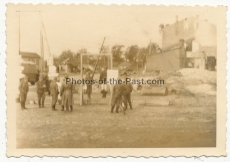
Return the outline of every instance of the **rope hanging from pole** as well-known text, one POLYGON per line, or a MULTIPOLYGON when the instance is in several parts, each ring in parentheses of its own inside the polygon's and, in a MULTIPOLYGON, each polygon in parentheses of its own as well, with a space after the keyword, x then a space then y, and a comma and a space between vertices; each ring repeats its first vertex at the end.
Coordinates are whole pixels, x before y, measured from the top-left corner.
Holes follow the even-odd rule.
MULTIPOLYGON (((99 59, 99 58, 98 56, 97 61, 92 75, 92 79, 93 79, 96 69, 99 59)), ((103 48, 104 42, 106 37, 104 37, 103 42, 100 49, 100 53, 101 53, 103 48)))

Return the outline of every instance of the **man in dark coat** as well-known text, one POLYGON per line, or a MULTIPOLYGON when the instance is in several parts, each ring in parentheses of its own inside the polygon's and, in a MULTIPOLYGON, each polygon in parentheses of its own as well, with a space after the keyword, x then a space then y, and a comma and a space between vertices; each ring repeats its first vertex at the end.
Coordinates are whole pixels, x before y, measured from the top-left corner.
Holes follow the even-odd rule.
POLYGON ((123 92, 124 90, 125 92, 125 87, 121 84, 115 84, 113 88, 113 91, 111 105, 111 113, 113 113, 114 108, 116 105, 116 112, 119 113, 118 111, 119 107, 121 104, 121 99, 123 92))
POLYGON ((44 81, 42 75, 41 77, 40 75, 39 80, 36 84, 37 88, 38 100, 39 108, 44 107, 45 98, 45 94, 46 84, 44 81))
POLYGON ((26 109, 25 104, 27 98, 27 94, 29 89, 28 84, 28 78, 25 76, 21 81, 19 86, 20 96, 21 109, 26 109))
MULTIPOLYGON (((125 88, 125 90, 122 95, 124 97, 122 97, 124 105, 125 105, 125 111, 127 108, 127 101, 130 107, 131 110, 132 108, 131 97, 131 93, 133 89, 133 87, 131 83, 129 82, 128 82, 124 84, 123 85, 125 88)), ((126 72, 123 73, 124 81, 126 82, 127 74, 126 72)))
POLYGON ((58 96, 59 91, 58 90, 58 86, 56 82, 57 82, 57 78, 55 77, 51 82, 49 88, 50 94, 52 98, 52 110, 55 110, 55 108, 58 96))
POLYGON ((70 107, 70 111, 73 111, 73 95, 74 85, 70 82, 66 83, 65 79, 69 77, 67 77, 64 79, 65 83, 64 81, 61 87, 60 95, 62 96, 62 110, 63 112, 65 105, 66 107, 66 112, 68 112, 70 107))
POLYGON ((102 98, 106 98, 107 91, 106 87, 107 89, 107 82, 106 84, 107 78, 107 72, 105 68, 103 67, 102 66, 102 71, 100 73, 99 82, 101 86, 101 88, 102 98))
POLYGON ((44 74, 43 79, 44 83, 45 81, 46 87, 45 92, 48 92, 48 95, 50 95, 49 87, 50 83, 50 81, 47 74, 44 74))
POLYGON ((89 72, 88 73, 87 71, 85 80, 87 87, 86 92, 89 100, 91 98, 92 88, 92 78, 89 72))

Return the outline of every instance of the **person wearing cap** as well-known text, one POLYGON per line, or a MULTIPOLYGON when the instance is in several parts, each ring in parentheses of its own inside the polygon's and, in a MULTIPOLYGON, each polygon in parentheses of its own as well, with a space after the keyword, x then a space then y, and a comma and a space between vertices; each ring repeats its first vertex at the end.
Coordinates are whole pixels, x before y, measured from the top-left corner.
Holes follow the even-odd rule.
POLYGON ((59 93, 61 98, 61 103, 62 107, 61 111, 64 111, 65 106, 64 103, 64 94, 63 96, 64 92, 64 87, 66 83, 66 78, 68 78, 68 76, 67 76, 65 77, 64 77, 60 87, 59 93))
POLYGON ((50 83, 50 81, 47 73, 45 73, 43 77, 43 79, 45 83, 46 87, 45 92, 48 92, 48 95, 50 95, 49 87, 50 83))
POLYGON ((92 88, 92 78, 89 72, 88 73, 87 71, 85 80, 87 88, 86 91, 86 92, 89 100, 91 98, 92 88))
POLYGON ((99 81, 101 84, 101 88, 102 98, 106 98, 107 90, 107 83, 106 85, 107 77, 107 70, 106 72, 105 67, 102 67, 102 71, 100 73, 99 81))
POLYGON ((25 104, 27 98, 27 94, 29 89, 28 84, 28 78, 25 76, 21 81, 19 86, 20 96, 21 109, 26 109, 25 104))
POLYGON ((126 83, 122 85, 126 88, 125 89, 122 94, 122 100, 124 104, 125 108, 126 111, 127 108, 127 102, 129 105, 130 109, 132 109, 131 97, 131 93, 133 89, 133 87, 131 83, 129 81, 128 83, 126 82, 127 78, 127 72, 124 72, 123 75, 123 81, 126 83))
MULTIPOLYGON (((60 77, 57 77, 57 82, 56 82, 58 86, 58 94, 60 94, 62 83, 60 81, 60 77)), ((60 104, 61 104, 61 100, 62 102, 61 97, 62 96, 58 95, 58 99, 57 99, 59 103, 60 104)))
POLYGON ((64 78, 63 83, 61 88, 61 92, 60 94, 62 97, 62 111, 64 111, 64 107, 66 106, 66 112, 68 112, 70 107, 70 111, 73 111, 73 95, 74 85, 70 82, 67 83, 66 78, 67 80, 68 76, 64 78))
MULTIPOLYGON (((124 90, 125 92, 125 88, 122 84, 118 84, 118 83, 114 85, 113 90, 111 105, 111 113, 113 113, 114 108, 116 105, 116 112, 119 113, 118 110, 121 104, 121 99, 123 92, 124 90)), ((117 79, 121 81, 121 79, 119 78, 117 79)))
POLYGON ((44 107, 45 97, 46 84, 45 81, 44 82, 42 75, 41 77, 40 75, 39 80, 36 84, 37 88, 38 100, 39 108, 44 107))
POLYGON ((59 91, 58 90, 58 84, 55 82, 57 82, 57 78, 55 77, 51 82, 49 88, 50 94, 52 98, 52 110, 55 110, 55 108, 58 96, 59 91))

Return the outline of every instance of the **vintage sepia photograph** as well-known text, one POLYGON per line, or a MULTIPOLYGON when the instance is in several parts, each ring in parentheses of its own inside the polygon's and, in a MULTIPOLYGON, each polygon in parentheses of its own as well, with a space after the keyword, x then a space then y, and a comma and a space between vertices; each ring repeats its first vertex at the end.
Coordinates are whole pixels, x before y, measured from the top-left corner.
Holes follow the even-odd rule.
POLYGON ((67 5, 45 5, 8 4, 6 13, 7 35, 7 64, 7 95, 8 113, 13 115, 7 119, 14 124, 7 126, 8 132, 13 138, 9 137, 7 146, 22 151, 28 149, 67 149, 74 148, 79 149, 114 148, 185 148, 217 148, 217 146, 225 147, 225 138, 221 138, 222 142, 218 143, 218 137, 226 137, 218 135, 218 128, 225 130, 225 117, 216 116, 218 111, 226 111, 224 98, 221 108, 217 95, 225 96, 225 78, 226 37, 220 33, 225 33, 225 7, 192 7, 174 6, 170 7, 149 5, 144 6, 67 5), (218 121, 223 119, 222 125, 218 125, 218 121))

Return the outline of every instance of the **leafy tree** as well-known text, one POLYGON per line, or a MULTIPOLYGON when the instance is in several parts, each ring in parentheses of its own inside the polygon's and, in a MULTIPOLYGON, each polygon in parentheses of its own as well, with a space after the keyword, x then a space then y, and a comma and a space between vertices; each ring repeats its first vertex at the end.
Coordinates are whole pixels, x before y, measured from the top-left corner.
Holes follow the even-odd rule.
POLYGON ((64 51, 63 51, 61 55, 57 58, 56 57, 56 61, 58 64, 62 64, 65 63, 69 65, 71 69, 74 68, 76 68, 80 63, 79 57, 78 54, 74 54, 72 51, 68 50, 64 51))
POLYGON ((149 51, 148 52, 148 48, 140 48, 137 56, 137 60, 136 60, 138 64, 141 64, 143 66, 144 65, 146 61, 146 57, 149 51))
POLYGON ((121 45, 116 45, 112 47, 111 52, 113 57, 113 61, 120 62, 122 62, 122 57, 121 59, 122 54, 122 50, 121 49, 125 46, 121 45))
POLYGON ((68 50, 67 51, 63 51, 61 55, 59 57, 59 62, 62 63, 66 60, 69 59, 70 61, 72 57, 73 58, 74 53, 72 51, 68 50))
POLYGON ((134 62, 136 57, 137 57, 138 50, 138 46, 137 45, 133 45, 129 47, 126 52, 126 60, 127 58, 130 62, 134 62))

